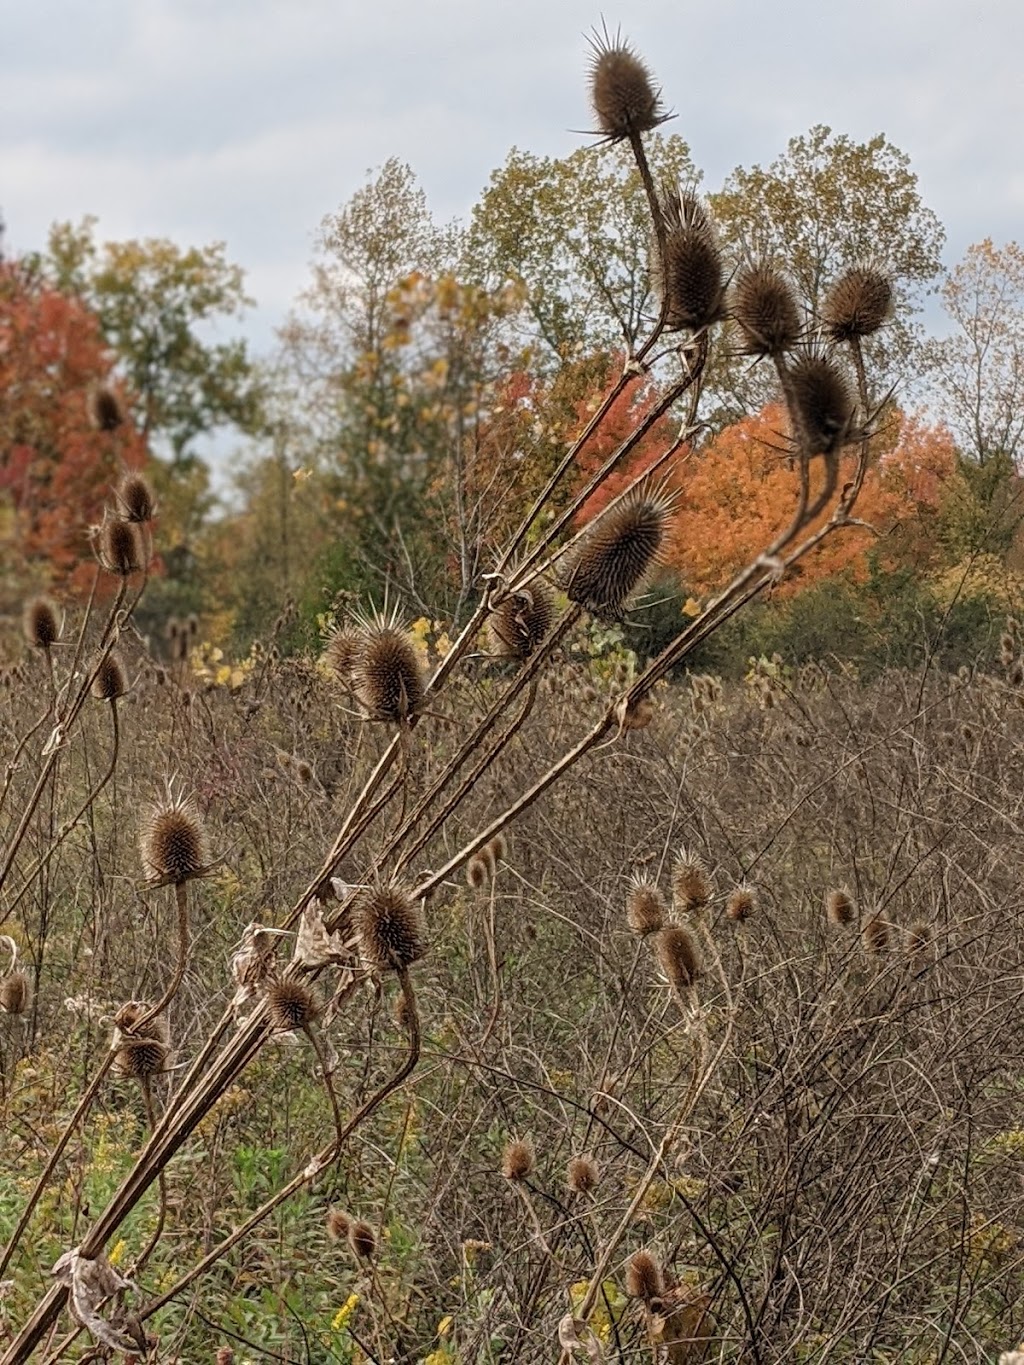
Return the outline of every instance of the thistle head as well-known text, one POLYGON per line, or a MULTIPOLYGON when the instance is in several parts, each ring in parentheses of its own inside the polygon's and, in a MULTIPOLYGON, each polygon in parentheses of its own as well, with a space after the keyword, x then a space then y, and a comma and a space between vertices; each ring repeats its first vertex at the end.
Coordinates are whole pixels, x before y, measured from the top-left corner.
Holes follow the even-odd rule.
POLYGON ((32 993, 29 977, 23 969, 15 967, 6 974, 0 977, 0 1011, 13 1016, 20 1016, 27 1013, 31 1004, 32 993))
POLYGON ((661 299, 667 329, 699 332, 721 319, 725 312, 726 290, 724 261, 718 240, 705 205, 692 191, 675 191, 661 199, 663 239, 656 244, 653 260, 654 287, 661 299))
POLYGON ((98 430, 109 433, 121 426, 128 419, 123 399, 113 388, 106 385, 99 385, 90 392, 88 402, 88 413, 93 426, 98 430))
POLYGON ((631 1297, 641 1299, 648 1303, 664 1294, 665 1287, 662 1269, 656 1257, 648 1249, 639 1249, 630 1256, 626 1266, 626 1292, 631 1297))
POLYGON ((92 696, 99 700, 114 702, 128 691, 127 675, 119 653, 115 649, 101 658, 91 688, 92 696))
POLYGON ((319 1002, 314 992, 301 981, 289 977, 269 984, 266 990, 267 1011, 272 1027, 279 1032, 290 1032, 307 1028, 316 1018, 319 1012, 319 1002))
POLYGON ((710 878, 706 865, 698 856, 682 849, 673 865, 672 872, 672 882, 673 898, 677 908, 686 913, 692 913, 703 909, 711 899, 712 889, 710 878))
POLYGON ((735 922, 743 922, 756 912, 758 905, 757 894, 754 888, 745 884, 733 889, 726 902, 725 913, 727 918, 735 922))
POLYGON ((377 1243, 374 1231, 370 1224, 363 1220, 354 1220, 350 1225, 348 1232, 348 1242, 353 1253, 359 1260, 371 1260, 376 1253, 377 1243))
POLYGON ((891 946, 892 942, 891 936, 892 926, 877 913, 873 913, 865 920, 861 929, 861 940, 865 952, 873 956, 880 956, 887 952, 891 946))
POLYGON ((98 531, 95 548, 97 559, 104 570, 117 577, 127 578, 144 571, 149 564, 142 535, 136 523, 108 517, 98 531))
POLYGON ((149 1005, 139 1001, 129 1001, 121 1007, 114 1017, 114 1068, 119 1074, 145 1082, 153 1075, 166 1070, 171 1054, 169 1023, 164 1013, 151 1018, 137 1032, 138 1026, 149 1010, 149 1005))
POLYGON ((828 891, 825 898, 825 905, 826 915, 829 923, 838 926, 845 926, 850 924, 855 920, 857 911, 855 899, 847 888, 833 888, 828 891))
POLYGON ((600 1180, 600 1171, 596 1161, 589 1155, 580 1155, 572 1158, 569 1162, 567 1170, 567 1184, 569 1189, 576 1193, 584 1195, 590 1194, 597 1186, 600 1180))

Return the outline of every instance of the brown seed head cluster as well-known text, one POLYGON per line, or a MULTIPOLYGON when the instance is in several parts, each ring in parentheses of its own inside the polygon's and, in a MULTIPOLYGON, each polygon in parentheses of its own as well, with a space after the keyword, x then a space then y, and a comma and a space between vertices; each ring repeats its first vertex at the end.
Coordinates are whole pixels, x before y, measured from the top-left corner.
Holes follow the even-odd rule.
POLYGON ((307 1028, 319 1014, 319 1003, 315 994, 302 981, 286 978, 268 985, 266 993, 268 1014, 273 1028, 281 1032, 288 1032, 307 1028))
POLYGON ((906 944, 908 952, 914 955, 924 953, 931 944, 931 927, 924 921, 915 921, 907 930, 906 944))
POLYGON ((357 632, 348 627, 340 627, 329 636, 324 652, 324 659, 330 671, 336 679, 347 686, 351 681, 355 665, 359 654, 360 638, 357 632))
POLYGON ((325 1224, 328 1238, 335 1242, 347 1239, 351 1223, 349 1215, 339 1208, 331 1207, 327 1212, 325 1224))
POLYGON ((702 909, 708 904, 712 895, 712 888, 707 867, 699 857, 682 849, 672 868, 672 885, 673 897, 676 907, 684 913, 693 913, 702 909))
POLYGON ((210 862, 203 825, 191 800, 169 796, 166 800, 151 807, 145 818, 140 839, 142 860, 147 879, 153 885, 173 884, 180 885, 206 874, 210 862))
POLYGON ((730 894, 726 904, 725 913, 727 918, 735 922, 744 922, 757 910, 757 894, 753 887, 744 884, 735 888, 730 894))
POLYGON ((143 1002, 131 1001, 121 1007, 114 1019, 115 1027, 113 1068, 118 1074, 142 1081, 167 1069, 171 1051, 169 1024, 165 1014, 161 1014, 148 1020, 137 1034, 135 1028, 148 1012, 149 1006, 143 1002))
POLYGON ((664 1294, 665 1284, 660 1264, 654 1255, 646 1249, 640 1249, 633 1253, 626 1264, 626 1292, 631 1297, 641 1299, 648 1303, 664 1294))
POLYGON ((21 1016, 28 1012, 31 1002, 31 988, 29 978, 26 972, 19 968, 15 968, 4 975, 0 976, 0 1011, 13 1016, 21 1016))
POLYGON ((357 899, 354 909, 354 923, 358 934, 362 958, 370 969, 377 972, 403 971, 425 954, 420 908, 405 887, 392 883, 367 888, 357 899))
POLYGON ((600 1180, 600 1170, 594 1158, 589 1155, 583 1155, 572 1158, 568 1163, 567 1178, 568 1188, 575 1193, 586 1195, 592 1192, 597 1186, 600 1180))
POLYGON ((537 578, 509 595, 487 617, 487 632, 490 649, 497 655, 522 661, 530 657, 548 634, 554 621, 555 607, 551 589, 544 580, 537 578))
POLYGON ((23 615, 23 631, 26 640, 31 647, 47 650, 60 639, 61 627, 60 615, 56 605, 48 596, 42 595, 33 598, 26 604, 23 615))
POLYGON ((870 266, 856 266, 846 270, 837 278, 826 295, 822 309, 822 320, 827 336, 836 341, 849 341, 866 337, 879 330, 892 315, 894 298, 892 282, 883 272, 870 266))
POLYGON ((724 317, 726 298, 725 269, 721 248, 706 208, 700 199, 691 192, 681 190, 663 198, 660 204, 665 240, 653 253, 654 287, 663 304, 666 329, 697 333, 724 317))
POLYGON ((101 661, 92 684, 92 694, 95 699, 114 702, 128 691, 126 672, 119 653, 115 650, 105 656, 101 661))
POLYGON ((731 313, 741 332, 746 353, 757 356, 778 356, 792 349, 799 341, 802 329, 801 313, 793 287, 787 277, 776 266, 765 263, 742 268, 737 275, 732 288, 731 313))
POLYGON ((143 539, 137 524, 109 517, 99 530, 96 546, 96 554, 102 568, 113 575, 125 578, 144 571, 147 566, 147 559, 143 539))
POLYGON ((134 524, 145 525, 152 521, 156 511, 154 495, 148 481, 139 473, 133 471, 125 474, 118 485, 115 495, 121 519, 134 524))
POLYGON ((655 88, 648 68, 634 50, 617 35, 613 38, 606 32, 592 37, 591 99, 600 132, 608 142, 624 141, 634 135, 650 131, 666 121, 659 90, 655 88))
POLYGON ((805 455, 828 455, 836 452, 849 442, 853 431, 856 411, 852 388, 847 375, 835 359, 826 355, 808 353, 793 363, 788 369, 788 385, 792 419, 797 437, 805 455))
POLYGON ((535 1156, 532 1140, 528 1139, 511 1139, 505 1146, 502 1156, 501 1172, 504 1178, 512 1182, 520 1182, 526 1180, 534 1170, 535 1156))
POLYGON ((838 926, 845 926, 851 924, 856 917, 856 903, 850 892, 845 888, 834 888, 827 892, 825 900, 826 915, 829 922, 838 926))
POLYGON ((887 952, 891 946, 891 925, 876 913, 868 917, 864 922, 861 929, 861 939, 865 952, 873 956, 880 956, 887 952))
POLYGON ((113 432, 126 421, 126 412, 122 398, 114 389, 104 385, 96 388, 89 394, 89 416, 92 423, 99 431, 113 432))
POLYGON ((360 623, 356 654, 351 666, 351 684, 368 719, 399 724, 407 722, 422 704, 425 683, 419 654, 410 633, 399 625, 396 615, 375 616, 360 623))
POLYGON ((569 599, 598 615, 620 617, 630 595, 640 584, 660 554, 673 507, 672 499, 657 493, 637 491, 600 515, 588 530, 569 565, 566 588, 569 599))
POLYGON ((359 1260, 371 1260, 376 1252, 376 1236, 371 1225, 363 1220, 356 1220, 351 1223, 348 1233, 348 1242, 353 1253, 359 1260))
POLYGON ((656 949, 659 963, 670 985, 677 990, 687 989, 694 985, 702 970, 701 958, 696 942, 686 928, 673 924, 660 931, 656 939, 656 949))
POLYGON ((664 899, 656 884, 642 877, 634 877, 626 901, 626 915, 628 926, 633 933, 641 937, 657 932, 663 928, 668 918, 668 914, 664 899))

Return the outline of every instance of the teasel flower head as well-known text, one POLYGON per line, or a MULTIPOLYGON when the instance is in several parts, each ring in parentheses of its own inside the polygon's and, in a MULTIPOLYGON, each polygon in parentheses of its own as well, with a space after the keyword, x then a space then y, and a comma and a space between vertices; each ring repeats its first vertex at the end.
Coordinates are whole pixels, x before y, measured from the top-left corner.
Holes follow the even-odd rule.
POLYGON ((636 935, 641 937, 660 931, 667 922, 668 914, 664 899, 657 885, 641 875, 634 874, 626 900, 626 917, 629 928, 636 935))
POLYGON ((659 964, 670 985, 676 990, 685 990, 694 985, 702 970, 701 956, 695 940, 685 926, 671 925, 659 931, 654 941, 659 964))
POLYGON ((870 265, 856 265, 845 270, 834 282, 826 294, 821 312, 822 323, 827 336, 838 343, 870 336, 881 328, 893 314, 894 294, 891 278, 884 272, 870 265))
POLYGON ((156 506, 152 488, 144 476, 134 471, 129 471, 122 478, 116 489, 115 494, 120 519, 134 524, 145 525, 152 521, 156 512, 156 506))
POLYGON ((31 987, 29 977, 23 969, 15 967, 5 975, 0 975, 0 1011, 13 1016, 21 1016, 28 1012, 31 1002, 31 987))
POLYGON ((149 1019, 137 1034, 136 1027, 150 1009, 144 1002, 129 1001, 119 1009, 114 1018, 115 1032, 113 1043, 114 1051, 113 1067, 118 1074, 142 1081, 167 1069, 171 1053, 169 1024, 165 1013, 149 1019))
POLYGON ((341 1241, 347 1238, 352 1221, 348 1214, 339 1208, 331 1207, 326 1214, 325 1225, 328 1238, 332 1241, 341 1241))
POLYGON ((598 1186, 600 1179, 600 1171, 597 1163, 592 1156, 584 1154, 573 1158, 568 1162, 567 1177, 567 1184, 569 1189, 576 1193, 586 1195, 591 1193, 598 1186))
POLYGON ((657 1258, 647 1249, 639 1249, 631 1255, 626 1266, 626 1292, 630 1297, 644 1300, 648 1303, 664 1295, 665 1285, 662 1270, 657 1258))
POLYGON ((637 589, 660 555, 674 507, 674 498, 663 491, 639 488, 606 510, 591 524, 569 562, 566 580, 566 589, 569 599, 599 616, 619 617, 632 593, 637 589))
POLYGON ((351 682, 360 647, 360 636, 355 630, 347 627, 339 627, 333 631, 327 641, 323 657, 330 672, 337 680, 346 685, 351 682))
POLYGON ((371 1260, 376 1253, 377 1245, 375 1232, 368 1222, 361 1220, 354 1220, 350 1225, 348 1232, 348 1242, 353 1253, 359 1260, 371 1260))
POLYGON ((861 929, 861 939, 865 952, 873 956, 880 956, 889 950, 891 946, 891 932, 892 926, 878 914, 874 913, 865 920, 861 929))
POLYGON ((857 912, 855 899, 847 888, 833 888, 827 892, 825 900, 826 915, 829 922, 837 926, 847 926, 855 920, 857 912))
POLYGON ((663 238, 655 243, 652 255, 652 282, 663 307, 666 329, 697 333, 722 319, 726 310, 726 282, 724 261, 716 233, 705 205, 695 193, 685 190, 672 192, 661 198, 663 238))
POLYGON ((725 911, 726 917, 735 922, 743 922, 756 912, 758 905, 756 889, 746 884, 734 888, 727 900, 725 911))
POLYGON ((478 854, 470 858, 466 866, 466 882, 473 889, 482 889, 488 882, 490 874, 487 861, 478 854))
POLYGON ((510 1140, 505 1146, 502 1156, 501 1171, 504 1178, 514 1183, 525 1181, 533 1171, 535 1164, 535 1154, 533 1144, 529 1138, 510 1140))
POLYGON ((123 425, 127 418, 126 410, 123 400, 116 390, 106 385, 99 385, 89 393, 88 410, 90 419, 94 427, 100 431, 111 432, 123 425))
POLYGON ((673 897, 676 907, 683 912, 692 913, 703 909, 711 899, 712 887, 707 867, 699 857, 682 848, 672 868, 672 885, 673 897))
POLYGON ((790 350, 799 342, 803 328, 801 312, 792 284, 784 273, 772 264, 763 263, 741 267, 732 286, 731 313, 741 332, 746 353, 757 356, 778 356, 790 350))
POLYGON ((314 1021, 319 1013, 319 1002, 314 992, 304 982, 291 978, 285 978, 269 984, 266 989, 267 1012, 272 1026, 277 1032, 289 1032, 305 1029, 314 1021))
POLYGON ((360 618, 358 624, 358 649, 352 668, 352 685, 368 719, 403 724, 414 715, 422 702, 425 684, 420 657, 412 637, 401 624, 397 611, 383 612, 360 618))
POLYGON ((96 556, 102 568, 110 574, 123 578, 127 578, 144 571, 148 566, 148 556, 143 536, 137 524, 108 516, 98 530, 95 546, 96 556))
POLYGON ((923 954, 930 946, 932 939, 931 929, 928 923, 924 921, 916 921, 908 927, 906 939, 907 950, 911 955, 923 954))
POLYGON ((355 901, 353 920, 358 935, 361 955, 368 968, 375 972, 404 971, 425 954, 421 910, 406 887, 392 882, 368 886, 355 901))
POLYGON ((31 599, 26 603, 23 614, 23 629, 25 638, 29 645, 45 651, 59 641, 62 627, 61 614, 52 599, 45 595, 40 595, 31 599))
POLYGON ((591 99, 599 130, 605 142, 615 143, 652 130, 671 117, 663 111, 660 90, 654 86, 651 75, 645 63, 617 32, 613 38, 606 29, 599 33, 595 31, 590 41, 593 54, 590 73, 591 99))
POLYGON ((114 702, 128 691, 128 684, 124 665, 118 652, 114 649, 101 660, 91 687, 92 696, 99 700, 114 702))
POLYGON ((148 882, 153 886, 170 884, 179 885, 208 874, 210 862, 203 823, 191 799, 187 797, 174 795, 169 787, 166 798, 150 807, 144 819, 140 839, 142 861, 148 882))
POLYGON ((787 366, 787 398, 796 437, 804 453, 811 456, 834 454, 853 439, 855 431, 856 408, 853 390, 847 373, 835 357, 822 352, 810 350, 787 366))
POLYGON ((555 605, 551 588, 542 578, 536 578, 507 595, 490 613, 487 619, 487 632, 490 649, 497 655, 522 661, 529 658, 549 633, 555 618, 555 605))

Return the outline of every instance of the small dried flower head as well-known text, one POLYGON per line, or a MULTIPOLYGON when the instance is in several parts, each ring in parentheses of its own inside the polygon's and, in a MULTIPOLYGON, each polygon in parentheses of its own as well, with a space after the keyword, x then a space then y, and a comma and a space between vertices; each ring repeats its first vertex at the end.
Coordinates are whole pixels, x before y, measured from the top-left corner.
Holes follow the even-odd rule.
POLYGON ((742 922, 748 919, 757 909, 757 894, 753 887, 745 884, 734 888, 727 901, 725 913, 727 918, 733 921, 742 922))
POLYGON ((649 696, 642 696, 625 706, 620 704, 616 713, 623 731, 636 731, 643 730, 649 727, 655 717, 655 704, 649 696))
POLYGON ((328 640, 324 652, 324 659, 328 668, 336 679, 346 685, 350 683, 359 652, 360 642, 358 632, 343 626, 333 631, 328 640))
POLYGON ((96 699, 114 702, 127 692, 127 678, 123 663, 118 652, 114 650, 107 654, 101 661, 92 684, 92 694, 96 699))
POLYGON ((834 888, 827 892, 825 900, 826 915, 829 922, 838 926, 850 925, 856 917, 856 903, 851 893, 845 888, 834 888))
POLYGON ((495 866, 502 861, 506 859, 508 848, 507 840, 504 834, 498 833, 489 840, 486 846, 495 866))
POLYGON ((680 853, 672 868, 672 888, 674 902, 678 909, 686 913, 693 913, 707 905, 711 898, 712 889, 707 867, 699 857, 689 853, 684 849, 680 853))
POLYGON ((881 328, 892 314, 894 298, 892 282, 884 272, 870 266, 854 266, 844 271, 835 281, 827 292, 822 309, 822 320, 827 335, 837 341, 848 341, 869 336, 881 328))
POLYGON ((369 887, 361 893, 354 906, 354 922, 359 938, 361 954, 367 966, 376 972, 403 971, 425 954, 420 908, 405 887, 392 883, 369 887))
POLYGON ((308 760, 300 758, 296 758, 294 764, 294 772, 297 780, 303 785, 308 785, 312 784, 315 775, 313 767, 308 760))
POLYGON ((169 794, 165 800, 152 806, 147 813, 143 824, 140 841, 143 866, 148 880, 153 885, 171 884, 180 885, 206 874, 209 862, 204 827, 195 807, 190 799, 169 794))
POLYGON ((23 627, 25 638, 30 645, 36 648, 47 650, 60 639, 61 623, 60 614, 56 605, 49 597, 42 595, 33 598, 26 604, 23 616, 23 627))
POLYGON ((656 244, 652 258, 654 290, 662 300, 666 329, 699 332, 720 320, 725 315, 726 293, 725 267, 720 245, 705 206, 693 192, 681 191, 662 197, 661 213, 664 230, 663 244, 656 244))
POLYGON ((634 876, 626 900, 626 915, 628 926, 633 933, 642 937, 660 930, 664 927, 668 917, 667 910, 662 894, 654 883, 641 876, 634 876))
POLYGON ((397 614, 393 612, 387 615, 377 614, 361 620, 357 654, 352 667, 352 686, 369 719, 401 724, 415 714, 423 699, 424 680, 420 657, 410 633, 401 627, 397 614))
POLYGON ((217 1349, 215 1360, 215 1365, 234 1365, 235 1361, 235 1354, 233 1350, 230 1346, 223 1346, 217 1349))
POLYGON ((31 1003, 31 988, 29 978, 25 971, 20 968, 16 968, 0 978, 0 1010, 9 1015, 18 1016, 26 1014, 31 1003))
POLYGON ((329 1239, 336 1242, 347 1238, 351 1224, 351 1220, 347 1213, 336 1207, 331 1207, 328 1211, 326 1217, 326 1231, 329 1239))
POLYGON ((126 410, 121 396, 112 388, 102 384, 90 392, 88 405, 90 420, 97 429, 106 432, 114 431, 126 421, 126 410))
POLYGON ((169 1024, 165 1013, 149 1019, 137 1033, 136 1028, 149 1010, 149 1005, 139 1001, 130 1001, 121 1007, 115 1016, 114 1055, 113 1067, 118 1074, 142 1081, 167 1069, 171 1051, 169 1024))
POLYGON ((871 915, 865 920, 861 930, 861 939, 865 951, 875 957, 884 954, 891 947, 891 925, 877 913, 871 915))
POLYGON ((96 546, 97 557, 102 567, 111 574, 126 578, 143 571, 148 565, 143 540, 138 527, 135 523, 109 517, 100 529, 96 546))
POLYGON ((916 921, 907 929, 907 950, 912 954, 919 954, 925 952, 930 945, 932 936, 929 924, 923 921, 916 921))
POLYGON ((520 1182, 526 1180, 534 1170, 535 1158, 534 1148, 531 1139, 511 1139, 505 1146, 502 1156, 501 1172, 504 1178, 512 1182, 520 1182))
POLYGON ((485 886, 489 878, 488 864, 482 857, 476 855, 469 860, 466 869, 466 879, 469 886, 474 889, 480 889, 485 886))
POLYGON ((672 925, 659 932, 655 941, 659 964, 671 986, 677 990, 687 989, 693 985, 701 973, 702 968, 700 954, 695 941, 687 929, 681 926, 672 925))
POLYGON ((599 1167, 593 1157, 589 1155, 583 1155, 572 1158, 568 1163, 567 1182, 569 1189, 574 1192, 585 1195, 591 1193, 599 1183, 600 1177, 599 1167))
POLYGON ((353 1252, 358 1259, 369 1260, 373 1258, 376 1252, 376 1236, 372 1227, 363 1220, 357 1220, 351 1223, 348 1233, 348 1242, 353 1252))
POLYGON ((661 551, 674 504, 672 498, 659 493, 638 490, 601 514, 588 529, 569 565, 566 588, 570 600, 599 615, 619 616, 632 592, 639 586, 661 551))
POLYGON ((788 395, 795 432, 804 452, 809 455, 828 455, 840 450, 851 439, 856 413, 853 391, 847 373, 833 357, 809 352, 790 365, 788 372, 788 395))
POLYGON ((640 1249, 633 1253, 626 1264, 626 1292, 631 1297, 641 1299, 648 1303, 664 1295, 665 1285, 661 1267, 655 1256, 646 1249, 640 1249))
POLYGON ((616 34, 613 39, 606 30, 599 34, 595 32, 590 41, 593 53, 590 75, 590 93, 599 131, 607 142, 617 142, 654 129, 668 119, 662 108, 660 91, 654 85, 648 68, 634 50, 616 34))
POLYGON ((765 263, 741 268, 732 287, 731 313, 742 333, 746 353, 758 356, 776 356, 792 349, 799 340, 802 329, 801 313, 794 290, 788 278, 774 265, 765 263))
POLYGON ((132 471, 125 474, 118 486, 115 494, 121 519, 131 523, 143 525, 152 521, 156 511, 154 495, 148 481, 139 473, 132 471))
POLYGON ((285 1032, 307 1028, 319 1013, 319 1003, 313 991, 302 982, 294 979, 286 978, 268 985, 266 995, 268 1014, 273 1028, 278 1031, 285 1032))
POLYGON ((555 618, 555 606, 552 591, 544 580, 537 578, 511 593, 492 610, 487 619, 488 646, 497 655, 522 661, 528 658, 548 635, 555 618))

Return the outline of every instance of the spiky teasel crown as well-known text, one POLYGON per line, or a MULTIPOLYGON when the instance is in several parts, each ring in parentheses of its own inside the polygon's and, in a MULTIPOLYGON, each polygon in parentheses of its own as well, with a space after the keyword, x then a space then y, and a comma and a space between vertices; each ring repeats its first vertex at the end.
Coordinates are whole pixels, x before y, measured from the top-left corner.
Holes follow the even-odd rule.
POLYGON ((555 607, 552 590, 544 580, 538 577, 508 595, 490 613, 487 620, 488 641, 493 652, 503 657, 524 660, 530 657, 547 635, 554 621, 555 607))
POLYGON ((0 1010, 12 1016, 19 1016, 27 1013, 31 1002, 31 986, 27 973, 19 968, 15 968, 5 975, 0 976, 0 1010))
POLYGON ((127 414, 122 398, 114 389, 103 384, 90 392, 88 402, 89 419, 98 430, 106 432, 113 432, 126 421, 127 414))
POLYGON ((358 1259, 369 1260, 373 1258, 376 1252, 376 1236, 370 1224, 363 1220, 356 1220, 350 1223, 347 1235, 350 1248, 358 1259))
POLYGON ((663 111, 660 90, 655 87, 648 68, 632 47, 624 41, 619 31, 612 37, 604 27, 600 33, 595 30, 590 40, 593 55, 591 66, 591 100, 598 124, 598 130, 605 141, 614 143, 654 129, 672 116, 663 111))
POLYGON ((161 1014, 147 1020, 140 1033, 135 1034, 136 1027, 149 1011, 149 1005, 139 1001, 130 1001, 121 1007, 115 1016, 114 1057, 113 1066, 118 1073, 142 1081, 167 1069, 171 1053, 169 1024, 165 1014, 161 1014))
POLYGON ((99 529, 95 545, 96 555, 102 568, 113 575, 126 578, 147 569, 148 558, 143 537, 136 523, 108 517, 99 529))
POLYGON ((147 880, 153 886, 172 884, 177 886, 206 875, 210 864, 204 826, 191 798, 174 794, 170 787, 164 800, 151 806, 145 816, 140 836, 141 856, 147 880))
POLYGON ((28 643, 35 648, 47 650, 59 640, 61 631, 61 620, 59 611, 52 599, 44 595, 39 595, 29 600, 25 606, 23 616, 23 632, 28 643))
POLYGON ((631 931, 641 937, 657 932, 663 928, 668 918, 668 911, 663 897, 657 885, 640 874, 634 874, 626 900, 626 918, 631 931))
POLYGON ((861 940, 865 951, 870 955, 877 956, 884 954, 892 945, 892 927, 879 913, 874 913, 864 921, 861 931, 861 940))
POLYGON ((680 850, 672 869, 672 886, 674 902, 681 911, 688 913, 696 912, 708 904, 712 895, 711 880, 706 866, 702 859, 684 848, 680 850))
POLYGON ((848 268, 834 282, 827 292, 821 311, 821 319, 827 336, 836 341, 845 342, 866 337, 880 329, 892 315, 894 300, 893 283, 885 272, 870 264, 863 264, 848 268))
POLYGON ((115 649, 105 656, 101 661, 92 684, 92 694, 96 699, 114 702, 128 691, 127 677, 123 663, 118 653, 115 649))
POLYGON ((659 963, 670 985, 677 990, 687 989, 695 983, 702 971, 701 955, 695 941, 687 929, 678 925, 671 925, 660 931, 654 940, 659 963))
POLYGON ((733 889, 728 898, 725 910, 726 917, 735 922, 743 922, 756 912, 758 904, 756 890, 752 887, 745 884, 733 889))
POLYGON ((850 925, 856 917, 856 903, 851 893, 845 888, 833 888, 827 892, 825 900, 826 915, 829 922, 838 926, 850 925))
POLYGON ((655 489, 640 487, 607 509, 592 523, 569 562, 566 575, 566 591, 570 600, 600 616, 619 617, 632 593, 638 588, 662 551, 668 526, 675 507, 675 497, 663 487, 655 489))
POLYGON ((856 405, 850 377, 836 357, 822 350, 811 348, 789 364, 786 373, 786 395, 796 436, 804 455, 830 455, 842 449, 854 436, 856 405))
POLYGON ((724 261, 716 233, 706 206, 693 190, 677 190, 663 196, 659 202, 664 239, 656 244, 652 259, 654 291, 662 298, 666 329, 700 332, 724 316, 726 293, 724 261))
POLYGON ((422 919, 418 903, 411 896, 407 888, 395 883, 368 886, 358 897, 353 910, 353 920, 359 939, 361 955, 368 968, 376 972, 403 971, 424 955, 422 919))
POLYGON ((535 1155, 533 1143, 529 1138, 509 1140, 503 1151, 501 1169, 504 1178, 514 1183, 526 1180, 533 1171, 535 1163, 535 1155))
POLYGON ((299 980, 286 978, 268 985, 266 992, 267 1008, 271 1023, 276 1031, 286 1032, 307 1028, 319 1014, 320 1004, 314 992, 299 980))
POLYGON ((156 510, 154 495, 148 481, 139 473, 131 471, 123 476, 115 491, 115 495, 121 520, 141 526, 153 520, 156 510))
POLYGON ((648 1302, 663 1295, 665 1287, 661 1266, 655 1256, 648 1249, 640 1249, 632 1254, 627 1263, 626 1270, 626 1292, 630 1297, 642 1299, 648 1302))
POLYGON ((794 289, 786 275, 772 263, 743 266, 738 273, 732 287, 730 312, 741 332, 747 354, 759 356, 777 356, 793 349, 800 339, 803 328, 801 312, 794 289))
POLYGON ((567 1185, 573 1192, 585 1195, 591 1193, 600 1182, 600 1171, 597 1163, 592 1156, 584 1154, 573 1158, 568 1162, 567 1177, 567 1185))
POLYGON ((419 652, 412 636, 402 623, 398 609, 382 611, 353 618, 358 643, 350 667, 351 684, 369 719, 402 724, 415 714, 423 700, 425 681, 419 652))
POLYGON ((325 664, 336 679, 346 685, 350 684, 354 667, 359 653, 360 639, 358 632, 354 628, 342 626, 334 630, 327 640, 323 656, 325 664))

